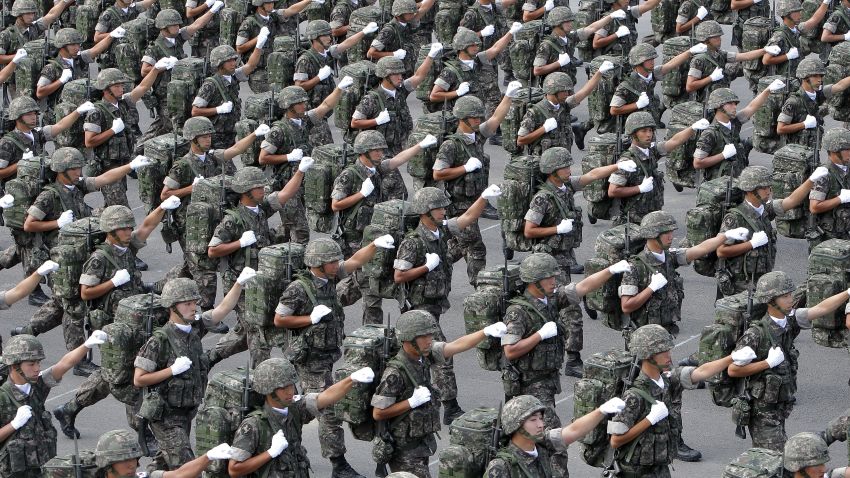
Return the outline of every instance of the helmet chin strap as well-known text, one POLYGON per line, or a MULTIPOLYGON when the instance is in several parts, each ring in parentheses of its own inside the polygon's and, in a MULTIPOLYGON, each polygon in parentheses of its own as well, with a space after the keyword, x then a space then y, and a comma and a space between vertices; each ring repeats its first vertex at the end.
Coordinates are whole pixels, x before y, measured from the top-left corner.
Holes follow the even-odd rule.
POLYGON ((520 427, 518 431, 519 434, 527 438, 535 443, 539 443, 543 441, 544 436, 543 433, 542 433, 538 435, 533 435, 528 432, 524 428, 520 427))
POLYGON ((540 281, 535 281, 532 285, 548 300, 550 296, 551 295, 547 294, 544 288, 540 283, 540 281))
POLYGON ((19 362, 18 364, 13 365, 13 369, 28 383, 32 385, 36 384, 38 380, 39 377, 37 375, 35 378, 31 378, 26 375, 23 371, 21 366, 19 362))
POLYGON ((671 369, 670 365, 663 367, 656 362, 653 358, 649 358, 645 360, 657 369, 658 369, 659 373, 662 373, 670 370, 671 369))

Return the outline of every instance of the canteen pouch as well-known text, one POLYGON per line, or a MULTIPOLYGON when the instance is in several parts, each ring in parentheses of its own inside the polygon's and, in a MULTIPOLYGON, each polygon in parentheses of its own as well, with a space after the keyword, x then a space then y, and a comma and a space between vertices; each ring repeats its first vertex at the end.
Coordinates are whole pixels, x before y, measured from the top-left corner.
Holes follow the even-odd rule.
POLYGON ((778 402, 780 395, 780 390, 783 382, 781 376, 770 374, 765 377, 764 382, 765 384, 762 399, 765 403, 773 404, 778 402))
POLYGON ((99 309, 90 310, 88 315, 89 325, 91 328, 91 330, 102 330, 107 324, 111 323, 111 318, 104 311, 99 309))
POLYGON ((145 391, 142 402, 139 410, 138 415, 143 418, 150 421, 157 421, 161 420, 165 405, 165 401, 158 391, 154 390, 145 391))
POLYGON ((724 296, 735 295, 735 290, 732 276, 728 269, 724 268, 720 268, 715 271, 715 275, 716 281, 721 292, 724 296))
POLYGON ((519 372, 513 366, 505 366, 502 371, 502 379, 505 396, 512 397, 521 394, 521 382, 520 384, 521 377, 519 372))
POLYGON ((740 397, 736 397, 731 400, 732 417, 736 426, 749 426, 751 415, 751 406, 749 401, 740 397))
POLYGON ((376 436, 372 442, 372 457, 376 464, 381 465, 387 464, 391 460, 395 450, 393 445, 390 441, 386 440, 379 436, 376 436))

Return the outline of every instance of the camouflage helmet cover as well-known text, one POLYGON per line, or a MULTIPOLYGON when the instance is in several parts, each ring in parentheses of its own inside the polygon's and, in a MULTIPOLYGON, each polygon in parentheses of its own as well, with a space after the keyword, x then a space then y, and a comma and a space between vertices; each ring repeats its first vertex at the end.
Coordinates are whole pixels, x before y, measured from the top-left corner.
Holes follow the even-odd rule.
POLYGON ((732 102, 739 103, 740 101, 739 97, 729 88, 718 88, 711 92, 708 98, 706 106, 708 110, 714 110, 721 107, 726 104, 732 102))
POLYGON ((399 16, 410 13, 414 13, 418 12, 416 4, 414 0, 394 0, 391 9, 391 14, 394 16, 399 16))
POLYGON ((397 321, 395 326, 397 339, 403 342, 412 342, 416 337, 435 333, 439 330, 434 316, 429 312, 422 310, 412 310, 401 314, 397 321))
POLYGON ((220 67, 224 62, 234 59, 238 59, 239 55, 231 45, 220 45, 214 48, 213 48, 210 54, 210 63, 216 68, 220 67))
POLYGON ((343 260, 343 255, 340 246, 334 240, 327 238, 319 238, 311 241, 307 244, 303 261, 306 266, 311 267, 320 267, 325 264, 338 261, 343 260))
POLYGON ((122 71, 116 68, 107 68, 100 71, 95 82, 95 89, 103 90, 115 84, 122 83, 127 83, 131 81, 122 71))
POLYGON ((383 150, 388 148, 388 145, 384 136, 380 131, 374 130, 367 130, 359 132, 355 139, 353 145, 355 153, 364 154, 374 150, 383 150))
POLYGON ((305 32, 307 39, 312 40, 318 38, 322 36, 331 36, 331 27, 329 23, 325 20, 313 20, 308 23, 305 32))
POLYGON ((254 370, 252 380, 252 387, 254 391, 262 395, 267 395, 272 393, 279 388, 283 388, 296 383, 297 379, 297 374, 294 366, 289 360, 282 358, 270 358, 260 363, 254 370))
POLYGON ((842 128, 833 128, 826 132, 823 138, 823 145, 827 152, 837 152, 850 149, 850 130, 842 128))
POLYGON ((38 13, 38 8, 36 4, 33 0, 15 0, 12 6, 11 15, 16 17, 28 13, 38 13))
POLYGON ((248 166, 237 171, 234 176, 231 185, 231 189, 235 192, 240 194, 249 192, 250 190, 267 186, 270 182, 261 169, 253 166, 248 166))
POLYGON ((105 208, 102 212, 100 218, 100 229, 108 233, 120 229, 130 227, 135 227, 135 219, 132 212, 128 207, 121 205, 113 205, 105 208))
POLYGON ((162 306, 168 308, 178 303, 191 301, 200 299, 200 295, 198 285, 194 280, 186 278, 178 278, 168 281, 163 287, 160 302, 162 306))
POLYGON ((569 168, 573 162, 570 151, 563 147, 552 147, 543 152, 539 161, 539 168, 540 172, 547 175, 555 173, 558 170, 564 168, 569 168))
POLYGON ((45 358, 43 346, 35 336, 26 334, 23 334, 12 337, 4 348, 3 353, 3 362, 7 365, 12 365, 27 361, 39 361, 45 358))
POLYGON ((263 5, 266 3, 275 3, 271 0, 251 0, 252 7, 253 6, 258 7, 263 5))
POLYGON ((632 112, 626 119, 625 124, 625 133, 630 135, 643 128, 658 128, 655 120, 651 113, 644 111, 632 112))
POLYGON ((784 445, 783 462, 784 468, 789 471, 794 472, 802 471, 806 468, 826 464, 829 460, 829 453, 827 444, 821 436, 817 434, 809 432, 803 432, 795 435, 789 438, 784 445))
POLYGON ((279 104, 281 108, 288 109, 292 106, 299 103, 307 102, 309 98, 305 90, 300 86, 286 86, 281 92, 279 98, 279 104))
POLYGON ((451 200, 444 191, 435 187, 425 187, 416 191, 411 202, 411 212, 415 214, 427 214, 432 210, 449 206, 451 204, 451 200))
POLYGON ((128 460, 141 458, 143 454, 139 445, 136 433, 125 430, 114 430, 104 433, 98 440, 95 450, 95 462, 97 467, 101 469, 105 468, 113 464, 128 460))
POLYGON ((186 119, 183 130, 183 135, 184 139, 191 141, 200 136, 214 133, 215 132, 213 124, 209 118, 201 116, 197 116, 186 119))
POLYGON ((550 95, 548 94, 554 95, 561 92, 569 92, 573 90, 574 85, 568 74, 558 71, 556 71, 546 76, 543 83, 543 89, 545 94, 550 95))
POLYGON ((757 283, 754 298, 758 303, 766 304, 778 297, 794 292, 795 288, 793 283, 790 278, 785 272, 779 271, 772 271, 761 276, 757 283))
POLYGON ((649 43, 639 43, 632 48, 629 52, 628 59, 629 57, 629 64, 633 66, 640 65, 648 60, 657 58, 658 56, 657 51, 649 43))
POLYGON ((642 238, 647 239, 654 239, 666 232, 674 231, 678 228, 677 223, 672 214, 664 211, 653 211, 644 216, 640 224, 640 233, 642 238))
POLYGON ((786 16, 793 12, 802 10, 802 6, 800 0, 779 0, 776 8, 778 16, 782 17, 786 16))
POLYGON ((155 20, 155 27, 159 29, 163 29, 173 25, 182 25, 183 21, 180 13, 173 9, 167 8, 162 10, 156 15, 155 20))
POLYGON ((519 267, 520 279, 524 282, 529 284, 558 275, 560 270, 559 264, 555 258, 547 253, 534 253, 524 258, 519 267))
POLYGON ((482 118, 483 119, 485 115, 485 110, 483 102, 477 96, 466 95, 457 99, 451 113, 459 120, 461 120, 472 117, 482 118))
POLYGON ((478 34, 467 28, 463 27, 459 27, 452 40, 452 46, 454 50, 460 52, 473 45, 480 45, 481 41, 478 34))
POLYGON ((380 78, 385 78, 390 75, 395 74, 403 74, 405 71, 405 67, 403 61, 393 56, 385 56, 378 60, 375 67, 375 75, 380 78))
POLYGON ((36 112, 40 110, 37 102, 31 96, 20 96, 11 101, 8 108, 10 120, 16 120, 25 114, 31 112, 36 112))
POLYGON ((713 37, 722 37, 723 33, 722 28, 718 22, 713 20, 707 20, 709 21, 700 22, 697 26, 695 32, 695 36, 698 41, 703 42, 713 37))
POLYGON ((738 180, 738 188, 745 192, 750 192, 760 188, 772 186, 772 180, 770 171, 765 166, 747 166, 740 174, 738 180))
POLYGON ((820 75, 822 76, 826 74, 826 68, 823 62, 819 58, 813 57, 808 57, 801 60, 798 65, 796 72, 796 78, 801 79, 802 80, 814 75, 820 75))
POLYGON ((84 39, 81 33, 75 28, 61 28, 56 34, 53 39, 53 45, 58 49, 70 44, 79 44, 83 43, 84 39))
POLYGON ((514 433, 522 427, 523 422, 536 412, 544 412, 546 408, 539 399, 531 395, 520 395, 513 398, 506 403, 502 409, 501 418, 503 432, 509 435, 514 433))
POLYGON ((629 349, 638 359, 642 360, 647 359, 653 355, 673 349, 675 344, 671 335, 665 328, 657 324, 649 324, 640 327, 632 333, 629 343, 629 349))
POLYGON ((556 6, 546 15, 546 24, 550 27, 557 27, 568 21, 574 21, 575 15, 569 7, 565 6, 556 6))
POLYGON ((70 147, 60 147, 52 154, 50 162, 50 169, 56 173, 64 172, 70 169, 81 168, 84 166, 84 158, 82 153, 78 149, 70 147))

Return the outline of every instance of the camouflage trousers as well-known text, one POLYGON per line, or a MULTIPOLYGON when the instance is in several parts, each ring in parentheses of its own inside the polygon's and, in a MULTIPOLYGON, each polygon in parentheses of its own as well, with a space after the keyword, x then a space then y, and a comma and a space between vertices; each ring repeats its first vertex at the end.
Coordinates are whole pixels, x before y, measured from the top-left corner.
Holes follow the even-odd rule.
POLYGON ((20 262, 24 271, 24 277, 28 277, 45 261, 50 258, 46 247, 37 242, 34 235, 15 228, 9 228, 15 245, 8 248, 0 255, 0 268, 5 269, 11 269, 20 262))
POLYGON ((770 405, 760 403, 757 399, 752 402, 752 408, 749 429, 753 445, 753 447, 758 447, 782 451, 787 438, 785 427, 785 422, 791 411, 793 404, 789 403, 774 404, 770 405))
POLYGON ((431 478, 428 464, 430 457, 424 457, 401 451, 394 454, 388 465, 391 472, 406 472, 414 474, 419 478, 431 478))
POLYGON ((295 242, 306 245, 309 240, 310 233, 306 216, 306 208, 303 202, 303 195, 299 193, 296 197, 292 198, 289 202, 279 214, 282 223, 273 231, 273 239, 276 244, 288 242, 295 242))
MULTIPOLYGON (((486 247, 483 240, 478 222, 474 222, 458 233, 453 235, 449 242, 449 248, 458 248, 462 253, 467 265, 467 273, 470 284, 474 286, 478 272, 484 268, 486 264, 486 247)), ((462 211, 457 212, 462 213, 462 211)))
MULTIPOLYGON (((583 348, 583 314, 580 306, 576 304, 571 304, 559 311, 559 319, 564 325, 568 332, 565 342, 565 351, 570 352, 579 353, 583 348)), ((577 263, 575 256, 574 249, 566 251, 549 251, 558 262, 560 267, 560 273, 558 277, 558 284, 569 284, 571 280, 570 267, 577 263)))
POLYGON ((137 388, 131 383, 123 385, 114 385, 105 380, 102 375, 102 369, 98 369, 86 378, 66 405, 67 410, 75 415, 84 409, 92 406, 111 395, 124 404, 128 425, 134 430, 138 430, 142 423, 138 415, 142 400, 141 389, 137 388))
MULTIPOLYGON (((103 186, 100 190, 104 199, 104 207, 115 205, 123 205, 129 207, 127 196, 127 180, 125 176, 119 181, 115 183, 103 186)), ((116 167, 121 165, 113 165, 109 167, 116 167)))
MULTIPOLYGON (((323 458, 331 458, 342 457, 346 454, 345 437, 341 419, 334 413, 334 407, 327 407, 321 411, 317 418, 319 423, 318 432, 323 458)), ((319 373, 313 372, 304 367, 296 366, 301 386, 302 393, 319 393, 331 386, 334 382, 331 370, 319 373)))
MULTIPOLYGON (((453 364, 453 359, 449 358, 442 364, 432 364, 430 368, 431 374, 431 381, 438 394, 440 400, 445 402, 457 398, 458 392, 457 382, 453 364)), ((439 323, 439 319, 443 309, 440 305, 426 304, 420 304, 411 308, 414 309, 427 311, 434 315, 438 326, 438 330, 433 337, 435 341, 445 341, 446 338, 439 323)))
POLYGON ((408 192, 403 178, 399 169, 394 169, 383 175, 381 185, 383 189, 384 196, 384 200, 400 199, 404 200, 408 198, 408 192))
POLYGON ((658 464, 660 465, 632 467, 627 465, 621 465, 621 470, 617 477, 620 478, 670 478, 671 476, 668 464, 658 464))
POLYGON ((168 409, 164 411, 163 419, 158 421, 149 421, 150 428, 159 443, 159 449, 152 462, 148 465, 149 471, 158 470, 174 470, 195 458, 190 440, 191 424, 198 409, 168 409))
MULTIPOLYGON (((237 322, 236 326, 231 328, 215 345, 208 353, 210 360, 210 367, 222 360, 241 352, 248 350, 251 357, 251 364, 256 365, 270 357, 272 344, 266 339, 266 335, 261 327, 245 323, 243 319, 245 307, 245 295, 243 291, 236 305, 237 322)), ((223 277, 224 290, 229 290, 235 281, 235 277, 223 277)))
POLYGON ((157 98, 156 117, 144 135, 136 141, 136 154, 143 154, 143 146, 146 141, 166 133, 171 133, 173 130, 173 125, 171 119, 166 110, 166 100, 166 97, 157 98))
POLYGON ((73 300, 60 298, 53 296, 43 305, 37 311, 31 319, 26 332, 36 336, 47 332, 61 324, 63 328, 63 332, 66 348, 70 351, 75 349, 84 343, 85 339, 84 325, 88 309, 85 302, 78 298, 73 300))
POLYGON ((258 68, 249 76, 248 85, 251 91, 256 94, 262 93, 270 91, 270 88, 268 80, 268 73, 265 68, 261 69, 258 68))

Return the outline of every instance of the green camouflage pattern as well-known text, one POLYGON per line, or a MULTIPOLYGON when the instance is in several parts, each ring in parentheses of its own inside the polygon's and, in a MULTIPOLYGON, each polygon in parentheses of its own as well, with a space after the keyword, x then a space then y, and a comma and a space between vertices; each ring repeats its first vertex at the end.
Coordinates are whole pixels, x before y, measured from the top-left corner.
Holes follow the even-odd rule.
MULTIPOLYGON (((838 42, 833 45, 828 58, 828 64, 826 68, 826 73, 823 79, 824 84, 833 84, 850 75, 850 43, 844 42, 838 42)), ((830 114, 836 121, 845 122, 850 121, 850 92, 844 91, 834 94, 827 101, 830 110, 830 114)))
POLYGON ((726 466, 722 478, 783 478, 782 452, 763 448, 751 448, 742 454, 734 461, 726 466))
MULTIPOLYGON (((753 145, 755 150, 773 155, 783 144, 782 140, 776 132, 777 120, 788 91, 793 91, 799 83, 794 79, 792 85, 788 85, 776 92, 770 92, 767 100, 756 112, 752 119, 753 123, 753 145)), ((763 76, 758 81, 758 93, 762 92, 774 79, 779 79, 785 82, 788 78, 780 76, 763 76)), ((745 72, 748 71, 745 64, 745 72)))
MULTIPOLYGON (((722 221, 723 204, 726 200, 726 191, 728 184, 728 177, 720 177, 712 180, 702 182, 697 189, 697 195, 696 206, 688 210, 686 214, 686 243, 691 246, 696 245, 710 238, 715 237, 720 230, 722 221)), ((716 254, 712 253, 705 257, 697 259, 693 262, 694 269, 698 274, 708 277, 714 277, 715 273, 717 258, 716 254)), ((743 193, 736 186, 736 182, 733 178, 730 199, 730 203, 727 208, 739 203, 743 200, 743 193)))
POLYGON ((334 181, 346 167, 354 163, 357 158, 354 148, 345 143, 316 146, 311 154, 315 162, 312 168, 307 171, 303 180, 304 194, 304 201, 307 211, 307 219, 311 230, 324 233, 332 233, 335 229, 338 215, 331 210, 331 204, 334 181))
POLYGON ((86 450, 82 450, 76 458, 72 455, 68 455, 59 457, 54 457, 42 466, 43 478, 96 478, 97 467, 95 463, 95 455, 93 451, 86 450), (81 471, 81 475, 76 474, 78 464, 81 471))
MULTIPOLYGON (((810 166, 813 162, 814 151, 810 148, 797 144, 788 144, 777 150, 773 155, 772 192, 774 199, 783 199, 787 197, 806 180, 810 172, 810 166)), ((800 206, 789 210, 776 217, 776 229, 778 233, 786 237, 795 238, 805 238, 809 214, 808 201, 804 201, 800 206)))
POLYGON ((238 30, 244 18, 244 14, 233 8, 229 7, 222 9, 219 13, 219 38, 220 44, 234 45, 235 43, 238 30))
MULTIPOLYGON (((240 156, 243 165, 248 166, 259 166, 259 155, 261 150, 262 138, 256 138, 240 156)), ((252 119, 243 119, 236 122, 235 127, 236 140, 237 142, 253 133, 259 125, 258 122, 252 119)))
POLYGON ((244 108, 244 117, 256 121, 261 124, 266 124, 270 125, 283 115, 284 111, 279 106, 278 101, 280 94, 273 91, 251 95, 246 98, 244 108))
POLYGON ((95 2, 77 5, 75 13, 75 28, 84 36, 83 46, 88 49, 93 43, 93 38, 100 13, 99 4, 95 2))
MULTIPOLYGON (((397 199, 377 203, 373 209, 371 223, 364 228, 362 244, 366 244, 383 235, 388 234, 392 235, 396 244, 400 244, 406 233, 417 227, 419 220, 419 215, 412 211, 410 202, 397 199), (399 230, 399 223, 403 224, 403 230, 399 230), (404 216, 403 223, 400 217, 403 211, 404 216)), ((362 272, 368 280, 370 290, 380 297, 390 299, 396 298, 398 290, 393 277, 393 264, 397 254, 397 248, 389 249, 378 248, 375 254, 362 268, 362 272)))
MULTIPOLYGON (((690 188, 696 187, 697 181, 697 173, 693 166, 693 159, 699 135, 695 134, 683 144, 670 152, 666 159, 666 173, 671 182, 680 186, 690 188)), ((676 134, 689 127, 694 123, 705 116, 705 105, 694 101, 684 101, 674 105, 667 126, 666 140, 668 140, 676 134)), ((684 78, 681 85, 684 93, 684 78)), ((664 81, 667 81, 668 75, 664 76, 664 81)), ((688 75, 685 71, 683 78, 688 75)))
MULTIPOLYGON (((582 160, 582 173, 587 173, 596 168, 611 165, 618 161, 616 154, 617 135, 613 133, 605 133, 600 135, 595 135, 586 139, 587 153, 582 160)), ((588 215, 600 219, 610 219, 613 200, 608 195, 609 179, 605 178, 588 183, 582 190, 582 194, 589 205, 588 215)), ((621 150, 625 149, 624 145, 621 150)))
POLYGON ((14 73, 14 84, 19 94, 28 97, 35 98, 37 82, 43 68, 45 56, 44 49, 48 48, 47 59, 56 56, 55 50, 45 43, 45 39, 42 38, 25 43, 22 48, 27 51, 27 57, 21 60, 17 66, 14 73))
POLYGON ((295 61, 298 51, 296 43, 293 37, 286 35, 279 35, 274 38, 273 51, 269 54, 266 60, 266 68, 269 74, 271 88, 278 91, 293 84, 293 75, 295 71, 295 61))
POLYGON ((304 259, 305 249, 304 245, 296 243, 284 243, 261 248, 258 257, 258 279, 245 293, 245 310, 244 319, 246 323, 274 329, 273 321, 279 298, 297 272, 304 270, 304 259), (290 273, 287 278, 287 269, 290 273))
MULTIPOLYGON (((415 126, 406 143, 407 148, 417 144, 429 134, 434 135, 438 140, 438 145, 441 144, 441 139, 451 132, 457 130, 458 120, 450 111, 442 112, 442 111, 424 114, 417 118, 415 126)), ((419 151, 407 162, 407 171, 412 177, 426 180, 426 186, 432 186, 427 181, 432 179, 432 173, 439 147, 419 151)))
POLYGON ((98 468, 105 468, 112 464, 131 459, 143 457, 136 434, 127 430, 113 430, 103 434, 98 440, 95 450, 95 454, 96 464, 98 468))
POLYGON ((540 42, 544 34, 543 25, 543 20, 532 20, 522 24, 522 29, 514 35, 513 40, 508 48, 508 53, 510 60, 511 68, 517 80, 523 82, 524 86, 528 86, 529 79, 533 79, 533 62, 540 42))
POLYGON ((347 90, 342 92, 339 102, 334 107, 334 112, 333 116, 335 126, 341 130, 344 135, 350 128, 350 120, 356 108, 366 91, 374 87, 378 79, 375 75, 375 65, 371 61, 365 60, 361 60, 342 67, 339 71, 339 77, 349 76, 354 80, 351 87, 347 90))
MULTIPOLYGON (((595 257, 585 263, 585 268, 588 275, 599 271, 617 262, 638 254, 645 247, 645 240, 640 237, 638 225, 629 223, 613 227, 597 236, 595 244, 595 257), (626 226, 629 230, 629 251, 625 252, 625 238, 626 226)), ((602 321, 604 325, 617 330, 622 329, 622 319, 618 289, 620 285, 621 275, 614 275, 600 288, 586 295, 587 306, 592 309, 603 313, 602 321)))
POLYGON ((790 437, 786 442, 784 447, 783 460, 784 467, 787 471, 798 472, 804 471, 806 467, 813 467, 827 463, 830 460, 829 455, 828 446, 823 438, 817 433, 803 432, 790 437))
MULTIPOLYGON (((375 22, 378 24, 379 31, 383 24, 384 17, 382 15, 381 6, 377 3, 355 9, 349 17, 349 29, 346 38, 349 38, 363 30, 368 23, 375 22)), ((366 55, 374 35, 374 34, 363 38, 348 50, 346 52, 349 64, 351 64, 366 59, 366 55)))
POLYGON ((445 447, 440 450, 438 456, 438 477, 465 478, 477 478, 482 476, 483 470, 479 469, 473 464, 471 452, 464 446, 459 444, 455 445, 453 444, 445 447))
MULTIPOLYGON (((850 241, 839 239, 830 239, 819 244, 813 248, 809 256, 806 289, 807 304, 813 306, 834 295, 846 290, 850 283, 847 276, 850 269, 850 241)), ((846 346, 845 313, 840 307, 835 312, 813 319, 812 332, 814 341, 820 345, 835 348, 842 348, 846 346)))
POLYGON ((503 140, 503 146, 508 153, 515 154, 520 153, 522 149, 516 142, 519 129, 527 108, 541 100, 544 97, 542 88, 532 87, 529 95, 528 87, 519 89, 517 95, 511 102, 511 105, 501 125, 503 140))
POLYGON ((483 476, 487 465, 486 458, 491 452, 490 448, 495 426, 498 422, 498 409, 479 407, 468 411, 453 421, 449 428, 449 438, 450 446, 440 454, 440 476, 456 477, 476 477, 483 476))
POLYGON ((524 237, 523 230, 524 218, 531 200, 541 184, 547 179, 539 170, 539 156, 519 156, 511 159, 504 169, 504 179, 500 186, 503 194, 497 199, 501 228, 509 248, 513 250, 525 252, 530 251, 535 242, 524 237))
POLYGON ((152 294, 139 294, 122 299, 118 304, 115 315, 115 321, 105 327, 109 340, 100 347, 101 357, 101 374, 105 381, 116 386, 132 384, 134 369, 134 361, 139 351, 147 340, 144 333, 148 319, 152 320, 152 330, 159 328, 169 320, 169 311, 161 305, 159 296, 152 294))
POLYGON ((144 144, 144 156, 156 163, 137 170, 139 196, 142 202, 147 206, 148 210, 152 209, 161 203, 160 194, 162 190, 163 181, 175 161, 189 153, 189 142, 176 133, 167 133, 147 140, 144 144))

